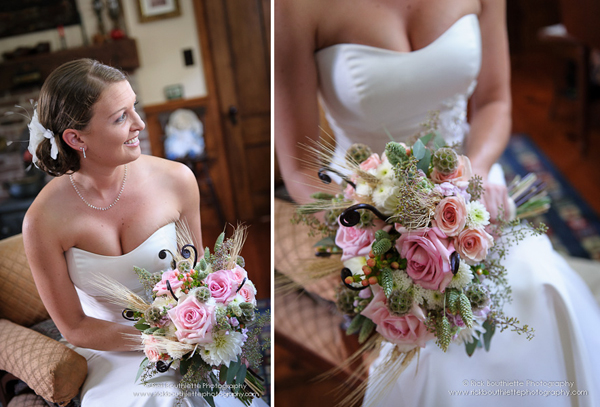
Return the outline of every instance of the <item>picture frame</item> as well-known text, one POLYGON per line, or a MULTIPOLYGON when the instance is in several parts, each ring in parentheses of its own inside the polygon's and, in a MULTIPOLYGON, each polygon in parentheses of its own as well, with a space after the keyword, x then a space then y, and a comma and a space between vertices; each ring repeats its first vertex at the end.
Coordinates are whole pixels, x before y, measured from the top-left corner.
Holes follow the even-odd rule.
POLYGON ((137 3, 138 4, 139 18, 140 23, 145 23, 170 18, 176 17, 181 15, 179 0, 138 0, 137 3))

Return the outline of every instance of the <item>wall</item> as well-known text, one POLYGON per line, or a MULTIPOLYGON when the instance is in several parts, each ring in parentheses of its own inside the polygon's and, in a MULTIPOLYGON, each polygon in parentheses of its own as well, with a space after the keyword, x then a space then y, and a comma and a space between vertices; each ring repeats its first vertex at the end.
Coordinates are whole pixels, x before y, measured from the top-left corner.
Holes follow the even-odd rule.
MULTIPOLYGON (((140 24, 136 0, 121 0, 128 35, 137 40, 139 57, 141 66, 136 73, 135 81, 140 102, 145 105, 157 104, 165 102, 163 90, 166 85, 182 84, 184 88, 184 99, 205 96, 207 92, 205 83, 200 50, 191 0, 180 0, 181 15, 177 17, 140 24), (194 66, 184 67, 183 49, 192 49, 194 66)), ((57 30, 51 30, 0 39, 0 53, 11 51, 20 46, 33 46, 42 41, 50 41, 52 50, 58 50, 61 46, 57 30)), ((97 31, 97 23, 91 0, 77 0, 78 8, 81 15, 88 40, 97 31)), ((65 36, 68 47, 78 47, 84 44, 81 28, 77 26, 65 27, 65 36)), ((112 24, 105 9, 104 24, 109 29, 112 24)))

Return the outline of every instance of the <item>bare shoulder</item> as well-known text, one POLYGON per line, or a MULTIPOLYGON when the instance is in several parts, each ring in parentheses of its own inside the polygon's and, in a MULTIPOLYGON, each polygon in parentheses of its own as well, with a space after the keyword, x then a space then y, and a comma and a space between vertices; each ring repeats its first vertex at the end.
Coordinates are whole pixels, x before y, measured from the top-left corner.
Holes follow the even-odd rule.
POLYGON ((296 38, 306 37, 307 30, 314 32, 318 24, 318 17, 327 1, 313 0, 277 0, 274 7, 276 36, 274 40, 280 39, 287 42, 291 39, 296 38))
POLYGON ((182 186, 189 186, 190 182, 195 182, 195 178, 190 168, 184 164, 176 161, 168 160, 163 158, 147 155, 143 155, 138 159, 139 163, 139 166, 147 179, 151 179, 164 185, 172 185, 177 187, 182 186))
POLYGON ((68 246, 70 242, 65 241, 65 237, 70 235, 64 231, 69 230, 69 226, 73 218, 73 213, 78 213, 71 208, 73 202, 70 198, 74 193, 67 175, 53 179, 43 188, 29 208, 25 216, 23 223, 23 235, 25 242, 33 240, 32 238, 38 236, 52 237, 52 241, 57 245, 63 247, 68 246))

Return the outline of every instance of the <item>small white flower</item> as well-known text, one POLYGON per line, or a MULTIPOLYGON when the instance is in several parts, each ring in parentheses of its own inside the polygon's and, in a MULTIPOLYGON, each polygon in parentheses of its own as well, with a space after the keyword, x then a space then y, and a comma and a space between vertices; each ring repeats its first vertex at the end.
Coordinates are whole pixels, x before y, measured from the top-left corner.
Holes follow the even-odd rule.
POLYGON ((489 225, 490 221, 490 215, 483 204, 478 201, 472 201, 467 204, 467 227, 471 228, 475 228, 482 227, 489 225))
POLYGON ((461 260, 458 271, 454 276, 448 285, 449 288, 454 288, 461 289, 467 285, 471 282, 473 278, 473 274, 471 269, 469 265, 461 260))
POLYGON ((412 286, 413 294, 413 298, 416 303, 422 306, 425 301, 425 289, 418 285, 419 284, 415 284, 412 286))
POLYGON ((389 161, 385 160, 378 166, 374 172, 374 175, 382 182, 387 183, 391 183, 395 181, 395 174, 394 169, 392 165, 389 161))
POLYGON ((242 346, 245 340, 245 336, 241 333, 232 331, 222 331, 218 333, 213 333, 213 341, 205 346, 200 352, 200 354, 203 360, 210 365, 215 366, 219 366, 223 364, 229 367, 230 363, 237 360, 238 356, 242 351, 242 346))
POLYGON ((399 187, 389 183, 384 183, 379 184, 374 190, 372 194, 373 201, 378 209, 382 212, 387 215, 393 214, 397 207, 399 203, 398 193, 399 187))
POLYGON ((168 310, 169 309, 177 305, 177 301, 175 301, 173 297, 169 294, 167 297, 167 295, 159 296, 155 299, 152 305, 162 310, 165 306, 168 310))
POLYGON ((473 343, 473 337, 479 337, 486 331, 476 319, 473 320, 472 328, 465 327, 459 330, 454 339, 454 343, 455 342, 459 344, 468 343, 473 343))
MULTIPOLYGON (((393 278, 393 288, 402 291, 406 291, 413 285, 413 281, 404 270, 394 270, 392 274, 393 278)), ((416 289, 416 284, 415 287, 416 289)))
POLYGON ((438 308, 442 308, 444 304, 444 294, 436 290, 423 289, 423 296, 427 302, 429 309, 438 308))
POLYGON ((359 180, 356 184, 356 188, 355 190, 356 194, 362 196, 367 197, 372 194, 372 189, 370 185, 364 181, 363 180, 359 180))
MULTIPOLYGON (((349 269, 354 277, 356 275, 363 277, 365 277, 362 267, 367 264, 366 258, 361 256, 357 256, 347 260, 343 262, 344 267, 349 269)), ((355 287, 362 287, 362 283, 351 283, 355 287)))

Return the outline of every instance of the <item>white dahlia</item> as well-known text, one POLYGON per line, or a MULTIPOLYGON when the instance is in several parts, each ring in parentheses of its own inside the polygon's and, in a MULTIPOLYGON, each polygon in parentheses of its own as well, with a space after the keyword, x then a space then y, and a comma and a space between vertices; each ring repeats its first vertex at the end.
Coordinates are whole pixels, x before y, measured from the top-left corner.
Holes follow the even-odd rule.
POLYGON ((230 362, 236 361, 239 355, 242 351, 242 346, 245 340, 246 336, 241 333, 232 331, 222 331, 218 333, 213 333, 213 341, 210 343, 204 346, 204 348, 200 353, 203 360, 210 365, 214 366, 218 366, 223 364, 229 367, 230 362))

